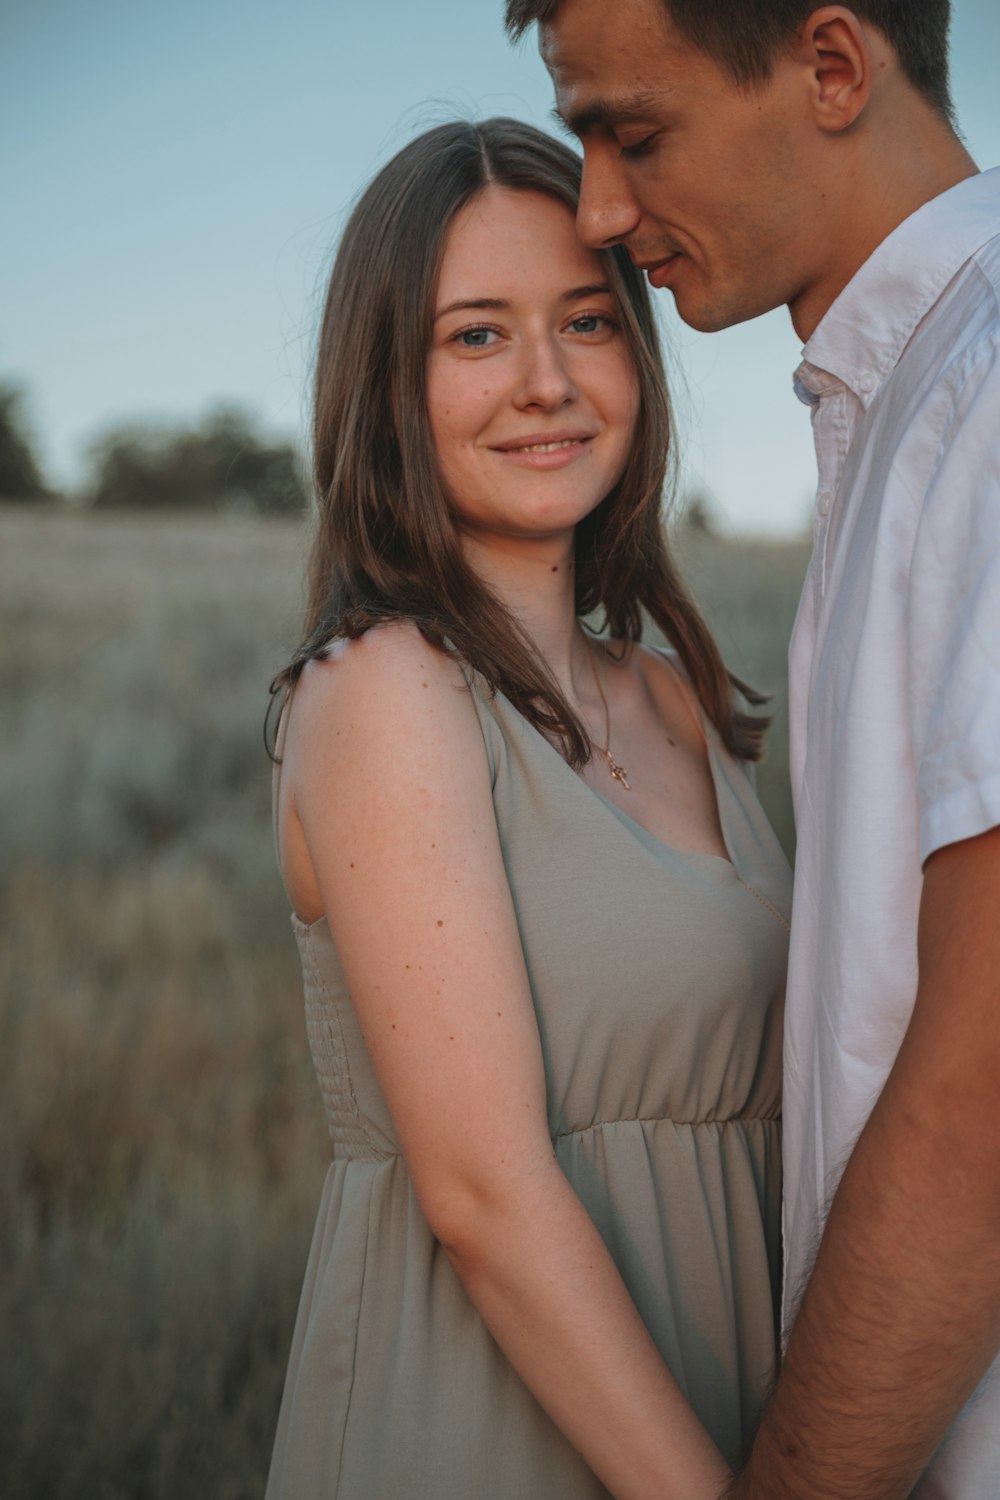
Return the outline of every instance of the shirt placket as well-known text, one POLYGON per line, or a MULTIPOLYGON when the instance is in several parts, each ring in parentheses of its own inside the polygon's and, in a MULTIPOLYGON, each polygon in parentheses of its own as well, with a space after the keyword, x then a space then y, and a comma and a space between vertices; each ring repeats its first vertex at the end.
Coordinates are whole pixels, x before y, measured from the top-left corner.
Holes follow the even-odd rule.
POLYGON ((840 382, 822 393, 812 413, 818 477, 814 523, 814 555, 818 563, 818 583, 820 598, 825 597, 827 582, 828 542, 850 440, 850 427, 848 407, 849 391, 840 382))

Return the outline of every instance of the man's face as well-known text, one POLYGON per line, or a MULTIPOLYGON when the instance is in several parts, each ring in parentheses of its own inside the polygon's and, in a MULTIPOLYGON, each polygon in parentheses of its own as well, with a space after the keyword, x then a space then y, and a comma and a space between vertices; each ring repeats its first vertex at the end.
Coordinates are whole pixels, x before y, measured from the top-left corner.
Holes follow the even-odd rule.
POLYGON ((655 287, 669 287, 684 321, 702 331, 718 330, 804 296, 824 271, 823 175, 815 151, 807 70, 790 57, 778 59, 770 82, 754 92, 742 92, 715 62, 680 38, 660 0, 564 0, 553 21, 541 30, 541 53, 555 85, 558 113, 584 146, 584 176, 577 226, 584 243, 595 248, 621 242, 655 287))

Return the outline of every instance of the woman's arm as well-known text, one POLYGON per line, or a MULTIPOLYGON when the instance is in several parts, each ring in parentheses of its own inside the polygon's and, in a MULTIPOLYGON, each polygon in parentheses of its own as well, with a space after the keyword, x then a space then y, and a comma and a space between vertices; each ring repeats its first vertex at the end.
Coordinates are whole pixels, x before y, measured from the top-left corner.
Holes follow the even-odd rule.
POLYGON ((534 1011, 494 819, 488 767, 475 711, 458 668, 407 626, 389 626, 349 644, 334 661, 310 666, 298 687, 285 746, 286 816, 297 818, 370 1053, 423 1209, 484 1320, 528 1387, 618 1500, 715 1500, 731 1476, 663 1363, 593 1223, 558 1167, 548 1133, 544 1076, 534 1011))

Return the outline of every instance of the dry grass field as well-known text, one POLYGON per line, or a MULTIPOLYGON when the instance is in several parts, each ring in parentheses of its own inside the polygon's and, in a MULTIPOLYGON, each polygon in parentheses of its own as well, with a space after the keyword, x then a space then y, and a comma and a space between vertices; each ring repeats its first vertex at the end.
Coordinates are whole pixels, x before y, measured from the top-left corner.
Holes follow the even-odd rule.
MULTIPOLYGON (((298 965, 270 847, 269 768, 259 736, 269 679, 296 637, 301 593, 303 529, 295 523, 243 519, 69 515, 0 508, 0 1236, 0 1491, 7 1500, 257 1500, 262 1493, 291 1327, 328 1150, 301 1025, 298 965)), ((782 688, 784 652, 807 552, 801 544, 725 543, 691 533, 683 544, 690 574, 735 669, 775 694, 775 741, 759 785, 783 839, 790 841, 782 688)))

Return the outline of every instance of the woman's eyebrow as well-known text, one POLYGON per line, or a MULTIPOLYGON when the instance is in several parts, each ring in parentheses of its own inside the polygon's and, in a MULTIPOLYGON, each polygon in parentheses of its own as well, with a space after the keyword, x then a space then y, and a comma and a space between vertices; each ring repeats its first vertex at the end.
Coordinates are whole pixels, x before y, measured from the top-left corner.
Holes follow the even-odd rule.
POLYGON ((564 302, 571 302, 602 294, 611 295, 611 288, 607 282, 588 284, 571 289, 563 293, 560 300, 564 302))
MULTIPOLYGON (((449 304, 435 313, 435 321, 451 313, 465 310, 498 311, 509 310, 511 303, 505 299, 483 298, 460 299, 449 304)), ((570 289, 560 295, 560 301, 567 303, 602 294, 611 295, 611 288, 606 282, 581 285, 570 289)))
POLYGON ((501 299, 489 298, 459 299, 439 310, 435 315, 435 321, 452 312, 463 310, 487 310, 500 311, 508 309, 510 305, 508 301, 501 299))

